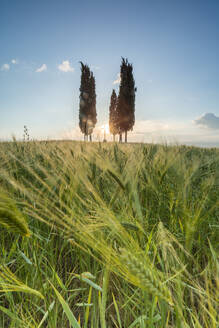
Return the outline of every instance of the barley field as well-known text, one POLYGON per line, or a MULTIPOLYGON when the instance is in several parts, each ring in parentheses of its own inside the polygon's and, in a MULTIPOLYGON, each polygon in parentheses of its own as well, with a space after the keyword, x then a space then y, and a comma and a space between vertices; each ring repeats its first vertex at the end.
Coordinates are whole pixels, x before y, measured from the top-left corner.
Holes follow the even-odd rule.
POLYGON ((156 328, 173 327, 218 328, 219 270, 218 258, 219 232, 219 149, 205 149, 175 145, 94 143, 18 141, 0 143, 0 328, 25 328, 80 328, 156 328))

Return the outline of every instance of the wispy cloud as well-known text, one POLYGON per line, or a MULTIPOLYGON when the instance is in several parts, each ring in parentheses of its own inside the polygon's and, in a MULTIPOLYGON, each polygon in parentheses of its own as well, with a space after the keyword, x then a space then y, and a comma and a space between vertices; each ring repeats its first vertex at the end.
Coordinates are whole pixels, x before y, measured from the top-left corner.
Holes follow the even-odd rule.
POLYGON ((82 134, 80 129, 78 126, 74 128, 67 128, 64 130, 62 130, 59 134, 58 139, 64 139, 69 140, 67 139, 76 140, 83 140, 83 134, 82 134))
POLYGON ((199 118, 194 121, 195 123, 196 124, 203 127, 211 129, 219 129, 219 117, 212 113, 206 113, 199 118))
POLYGON ((91 70, 100 70, 101 69, 100 66, 91 66, 91 70))
POLYGON ((1 66, 1 71, 6 71, 10 70, 10 65, 6 63, 1 66))
POLYGON ((18 62, 18 60, 14 59, 12 59, 11 62, 13 64, 17 64, 18 62))
POLYGON ((47 70, 47 65, 46 64, 42 64, 43 65, 38 68, 38 70, 37 68, 35 72, 39 73, 47 70))
POLYGON ((58 65, 58 69, 63 72, 73 72, 74 70, 73 66, 72 68, 69 61, 67 60, 65 61, 63 61, 62 64, 58 65))
MULTIPOLYGON (((165 121, 157 120, 136 120, 133 131, 128 131, 128 141, 131 142, 159 143, 180 144, 184 144, 207 147, 219 147, 219 130, 204 129, 200 127, 192 121, 175 121, 169 120, 165 121)), ((67 129, 59 134, 58 138, 63 139, 83 140, 83 135, 80 130, 78 126, 76 127, 67 129)), ((105 122, 100 122, 95 128, 93 132, 93 141, 103 141, 103 131, 101 127, 105 122)), ((107 133, 107 140, 112 142, 112 136, 107 133)))
POLYGON ((196 102, 200 100, 198 97, 194 96, 188 96, 184 99, 187 101, 192 102, 196 102))
POLYGON ((115 84, 119 84, 121 80, 120 73, 117 74, 117 79, 113 81, 114 86, 115 84))
POLYGON ((129 140, 135 142, 133 141, 144 142, 163 142, 185 144, 201 146, 213 146, 219 147, 219 130, 208 129, 204 129, 195 123, 195 121, 173 121, 169 120, 165 121, 153 120, 149 120, 141 121, 137 120, 134 127, 133 131, 129 133, 129 140))

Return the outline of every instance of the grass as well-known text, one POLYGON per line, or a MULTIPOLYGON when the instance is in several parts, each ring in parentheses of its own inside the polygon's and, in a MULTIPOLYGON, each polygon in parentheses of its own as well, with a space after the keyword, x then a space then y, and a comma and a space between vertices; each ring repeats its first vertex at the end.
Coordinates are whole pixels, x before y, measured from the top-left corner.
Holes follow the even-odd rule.
POLYGON ((219 183, 219 150, 179 146, 155 145, 127 145, 68 142, 13 142, 0 144, 0 284, 0 327, 39 327, 121 328, 205 327, 218 328, 219 268, 217 260, 218 253, 219 183))

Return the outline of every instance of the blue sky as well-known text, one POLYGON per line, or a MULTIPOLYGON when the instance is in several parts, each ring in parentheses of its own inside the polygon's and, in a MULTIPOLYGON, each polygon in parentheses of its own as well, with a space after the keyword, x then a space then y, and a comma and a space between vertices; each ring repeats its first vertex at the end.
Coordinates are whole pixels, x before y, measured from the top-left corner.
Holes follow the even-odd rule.
MULTIPOLYGON (((205 145, 219 145, 219 13, 219 0, 160 0, 112 1, 37 0, 0 0, 0 136, 1 140, 15 134, 18 139, 22 138, 23 126, 27 124, 32 138, 81 138, 78 128, 78 120, 80 73, 79 60, 87 63, 93 70, 96 80, 98 127, 108 121, 108 108, 112 88, 118 89, 119 84, 112 84, 118 78, 121 56, 127 57, 134 67, 134 74, 137 88, 136 99, 136 123, 134 131, 130 135, 130 140, 143 141, 157 140, 161 138, 171 138, 177 142, 205 145)), ((97 126, 96 137, 102 133, 97 126)))

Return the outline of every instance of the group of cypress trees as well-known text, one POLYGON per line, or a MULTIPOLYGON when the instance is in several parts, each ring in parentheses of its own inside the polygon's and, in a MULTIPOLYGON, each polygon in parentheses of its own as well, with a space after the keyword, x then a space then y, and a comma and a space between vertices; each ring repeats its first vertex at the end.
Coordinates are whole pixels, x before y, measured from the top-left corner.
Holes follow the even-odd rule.
POLYGON ((113 89, 111 97, 109 120, 110 133, 112 133, 115 141, 115 135, 119 134, 119 141, 122 142, 122 134, 125 133, 125 142, 127 142, 127 132, 133 129, 135 121, 135 93, 137 89, 135 87, 135 83, 133 75, 133 66, 129 63, 127 59, 122 58, 122 62, 120 68, 120 78, 121 78, 118 98, 114 89, 113 89))
MULTIPOLYGON (((119 141, 122 142, 122 134, 125 133, 125 142, 127 142, 127 132, 133 129, 135 121, 135 91, 136 93, 135 82, 133 76, 133 66, 129 63, 127 59, 122 58, 122 62, 120 68, 120 78, 121 78, 118 98, 114 89, 112 92, 109 110, 109 124, 110 132, 113 136, 113 141, 118 133, 119 137, 119 141)), ((81 75, 80 98, 79 123, 81 131, 84 135, 84 140, 88 140, 88 135, 92 142, 92 133, 96 123, 97 122, 96 107, 95 78, 87 65, 84 65, 81 61, 81 75)))

